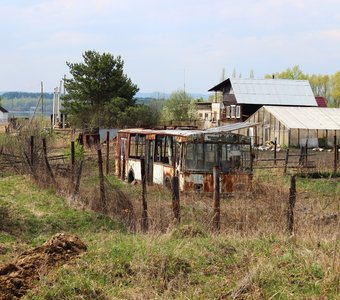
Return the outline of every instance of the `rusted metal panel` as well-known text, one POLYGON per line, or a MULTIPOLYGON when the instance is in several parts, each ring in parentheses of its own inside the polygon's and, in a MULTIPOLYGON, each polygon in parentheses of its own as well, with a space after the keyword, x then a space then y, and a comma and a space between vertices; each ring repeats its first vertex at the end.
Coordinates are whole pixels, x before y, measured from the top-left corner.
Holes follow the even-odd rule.
POLYGON ((209 174, 205 174, 204 179, 204 192, 211 193, 213 192, 213 185, 214 187, 213 180, 213 174, 211 173, 207 173, 209 174))
POLYGON ((147 134, 146 136, 146 140, 155 140, 156 138, 156 134, 147 134))
MULTIPOLYGON (((206 193, 212 193, 214 184, 213 181, 213 174, 211 173, 193 174, 186 172, 182 174, 183 180, 181 186, 181 191, 200 191, 206 193)), ((220 174, 221 186, 221 193, 233 193, 233 183, 235 174, 220 174)))
POLYGON ((230 174, 222 174, 221 176, 221 180, 222 192, 228 193, 232 193, 233 191, 233 183, 234 175, 230 174))

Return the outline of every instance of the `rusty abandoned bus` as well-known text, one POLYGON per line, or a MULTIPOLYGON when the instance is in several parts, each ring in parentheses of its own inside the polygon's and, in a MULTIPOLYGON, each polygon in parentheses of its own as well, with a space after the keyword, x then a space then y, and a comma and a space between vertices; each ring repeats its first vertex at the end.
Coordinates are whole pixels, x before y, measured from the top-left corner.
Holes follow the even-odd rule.
POLYGON ((116 151, 116 175, 129 182, 136 180, 141 181, 141 157, 145 159, 146 180, 148 184, 160 184, 170 187, 172 176, 179 176, 180 191, 193 191, 209 193, 213 191, 213 166, 220 166, 220 188, 222 193, 231 193, 237 183, 241 181, 247 183, 251 180, 252 172, 251 141, 249 137, 221 130, 182 130, 176 129, 172 130, 166 129, 162 130, 142 129, 125 129, 118 131, 116 151))

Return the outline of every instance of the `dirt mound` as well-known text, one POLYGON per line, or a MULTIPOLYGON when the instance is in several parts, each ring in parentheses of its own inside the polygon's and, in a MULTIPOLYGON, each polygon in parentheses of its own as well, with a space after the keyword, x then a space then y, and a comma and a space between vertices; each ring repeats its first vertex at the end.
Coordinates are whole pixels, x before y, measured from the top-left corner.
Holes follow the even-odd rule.
POLYGON ((0 300, 18 299, 25 294, 27 290, 33 286, 35 280, 39 279, 39 276, 46 274, 53 266, 59 266, 68 261, 76 257, 83 252, 86 251, 86 246, 78 237, 66 234, 58 233, 40 246, 31 250, 24 252, 13 261, 6 265, 0 266, 0 300))

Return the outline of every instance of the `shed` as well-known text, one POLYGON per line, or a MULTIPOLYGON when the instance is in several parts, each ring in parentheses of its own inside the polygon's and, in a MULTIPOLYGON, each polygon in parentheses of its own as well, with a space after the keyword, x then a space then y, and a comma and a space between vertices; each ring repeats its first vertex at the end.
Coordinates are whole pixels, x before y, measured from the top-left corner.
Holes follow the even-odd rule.
POLYGON ((276 106, 264 106, 247 119, 248 122, 258 123, 254 134, 258 145, 270 141, 274 141, 276 137, 278 143, 282 145, 293 146, 298 146, 305 145, 308 139, 308 147, 327 146, 332 146, 335 134, 339 139, 340 135, 340 108, 310 107, 298 107, 276 106))
POLYGON ((1 105, 0 107, 0 123, 7 123, 8 121, 8 116, 9 112, 4 108, 1 105))

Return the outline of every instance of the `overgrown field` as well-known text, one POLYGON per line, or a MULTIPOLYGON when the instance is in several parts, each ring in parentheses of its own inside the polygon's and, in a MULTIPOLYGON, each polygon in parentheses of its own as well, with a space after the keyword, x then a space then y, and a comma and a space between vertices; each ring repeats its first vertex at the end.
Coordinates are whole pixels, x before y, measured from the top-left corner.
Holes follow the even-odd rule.
MULTIPOLYGON (((340 254, 339 247, 339 183, 331 179, 312 180, 308 179, 297 179, 296 230, 294 238, 286 235, 286 205, 288 194, 288 178, 259 173, 254 180, 253 193, 239 192, 231 198, 222 200, 222 226, 220 234, 215 234, 211 229, 211 199, 188 195, 181 197, 182 215, 182 224, 177 227, 171 220, 171 194, 159 187, 153 187, 148 190, 148 198, 150 222, 150 232, 145 234, 139 232, 140 200, 140 185, 126 185, 109 176, 110 183, 128 195, 134 205, 137 222, 137 232, 131 233, 123 220, 118 221, 87 209, 85 205, 73 202, 50 189, 40 188, 27 176, 8 176, 0 178, 0 263, 5 264, 24 251, 39 245, 55 233, 62 232, 78 235, 88 247, 87 252, 77 259, 67 264, 51 270, 37 281, 35 287, 22 299, 321 299, 337 299, 339 294, 340 254)), ((89 202, 96 188, 96 175, 88 171, 81 188, 87 192, 89 202)))
MULTIPOLYGON (((149 229, 146 233, 141 231, 142 205, 142 189, 140 183, 126 184, 112 175, 112 160, 110 164, 110 175, 104 178, 105 201, 101 198, 96 149, 88 150, 85 154, 77 147, 75 171, 71 176, 69 151, 64 148, 69 144, 70 136, 58 137, 36 127, 31 132, 13 137, 0 136, 0 149, 5 155, 0 156, 0 276, 15 274, 16 266, 12 263, 19 254, 28 254, 27 250, 37 247, 59 232, 78 236, 87 246, 87 251, 76 258, 58 265, 48 264, 35 284, 22 299, 338 299, 340 291, 340 195, 339 177, 315 179, 296 177, 296 203, 294 211, 294 235, 290 236, 287 231, 287 215, 290 175, 283 175, 282 169, 256 170, 251 188, 242 182, 235 182, 235 193, 230 197, 221 199, 221 227, 219 233, 212 229, 213 211, 211 196, 196 194, 181 194, 180 200, 181 214, 181 225, 176 224, 173 217, 171 191, 159 186, 147 186, 147 196, 149 229), (48 170, 41 140, 47 138, 49 158, 63 156, 55 160, 50 159, 52 173, 48 170), (33 154, 29 148, 31 135, 36 136, 33 154), (79 189, 76 193, 77 174, 81 174, 79 189)), ((319 169, 326 173, 330 169, 322 169, 332 158, 331 153, 322 153, 318 160, 319 169)), ((20 288, 21 281, 17 279, 12 282, 20 288)))

